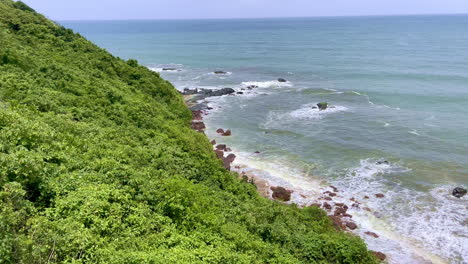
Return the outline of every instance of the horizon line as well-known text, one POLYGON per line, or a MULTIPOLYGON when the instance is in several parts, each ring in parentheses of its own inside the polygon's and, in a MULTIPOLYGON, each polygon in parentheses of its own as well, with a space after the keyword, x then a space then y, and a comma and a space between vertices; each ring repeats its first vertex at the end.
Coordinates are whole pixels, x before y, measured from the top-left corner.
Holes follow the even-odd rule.
POLYGON ((459 16, 468 15, 468 13, 416 13, 410 13, 406 14, 386 14, 364 15, 327 15, 307 16, 273 17, 237 17, 215 18, 217 17, 209 18, 131 18, 109 19, 51 19, 59 22, 76 22, 80 21, 84 22, 89 21, 89 22, 98 21, 158 21, 193 20, 243 20, 266 19, 295 19, 318 18, 356 18, 363 17, 361 18, 370 17, 393 17, 416 16, 459 16))

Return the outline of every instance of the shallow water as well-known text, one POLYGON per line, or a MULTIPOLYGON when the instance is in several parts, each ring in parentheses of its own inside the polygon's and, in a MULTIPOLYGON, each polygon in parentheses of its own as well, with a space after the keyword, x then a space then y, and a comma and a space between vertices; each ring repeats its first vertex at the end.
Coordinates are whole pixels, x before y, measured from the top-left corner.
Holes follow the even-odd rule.
MULTIPOLYGON (((216 127, 233 129, 233 137, 218 139, 231 146, 239 157, 237 161, 258 169, 270 180, 305 193, 313 192, 332 184, 339 188, 341 199, 357 198, 373 211, 356 210, 351 213, 360 226, 358 234, 370 230, 382 236, 376 239, 363 236, 370 247, 389 254, 391 263, 468 263, 468 197, 457 199, 449 194, 454 186, 468 186, 468 16, 406 16, 389 17, 223 20, 62 22, 118 56, 125 58, 135 58, 170 81, 179 89, 232 87, 245 94, 209 99, 212 110, 206 120, 209 137, 216 138, 216 127), (319 102, 329 102, 333 108, 323 111, 311 108, 319 102), (161 72, 163 67, 175 67, 177 71, 161 72), (212 74, 217 69, 229 72, 224 75, 212 74), (372 198, 377 193, 385 193, 384 199, 372 198), (287 79, 287 83, 276 82, 279 77, 287 79), (257 89, 245 89, 250 85, 258 85, 257 89), (376 164, 385 159, 389 164, 376 164), (362 200, 365 194, 371 198, 362 200)), ((303 202, 299 196, 293 196, 299 202, 303 202)))

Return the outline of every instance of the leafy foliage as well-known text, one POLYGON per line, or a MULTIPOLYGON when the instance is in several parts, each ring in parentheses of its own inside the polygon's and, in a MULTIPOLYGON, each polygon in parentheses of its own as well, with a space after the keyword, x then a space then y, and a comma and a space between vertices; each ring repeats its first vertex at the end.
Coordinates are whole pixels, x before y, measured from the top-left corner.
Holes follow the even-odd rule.
POLYGON ((254 186, 225 171, 213 154, 210 143, 203 135, 190 129, 191 114, 172 85, 133 60, 125 61, 115 57, 75 33, 48 20, 21 2, 0 0, 0 203, 0 263, 289 263, 375 263, 360 238, 334 230, 324 212, 315 208, 302 209, 273 202, 258 196, 254 186))

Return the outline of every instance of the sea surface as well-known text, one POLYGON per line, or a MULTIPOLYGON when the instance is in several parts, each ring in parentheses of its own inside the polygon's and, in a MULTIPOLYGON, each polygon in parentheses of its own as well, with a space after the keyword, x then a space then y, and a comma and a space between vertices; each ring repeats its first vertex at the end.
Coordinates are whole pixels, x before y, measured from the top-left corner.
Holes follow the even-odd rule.
POLYGON ((356 232, 364 238, 371 249, 389 254, 390 263, 468 263, 468 195, 459 200, 451 195, 452 188, 459 186, 468 188, 468 15, 448 16, 413 16, 216 20, 130 21, 63 21, 59 23, 75 30, 115 55, 125 59, 134 58, 173 83, 177 89, 196 88, 216 89, 230 86, 244 95, 209 98, 209 104, 213 109, 204 120, 208 127, 207 135, 229 145, 238 156, 237 163, 247 166, 272 182, 295 190, 293 197, 297 203, 307 203, 307 197, 331 184, 339 188, 339 199, 346 201, 354 197, 371 210, 349 209, 359 227, 356 232), (219 127, 232 129, 233 136, 220 138, 215 131, 219 127), (320 102, 328 102, 331 107, 323 112, 312 107, 320 102), (379 239, 364 235, 365 230, 379 234, 379 239), (385 194, 383 199, 374 198, 376 193, 385 194), (222 75, 213 74, 215 70, 227 71, 222 75), (164 67, 177 68, 173 71, 162 71, 164 67), (278 78, 288 79, 286 83, 277 82, 278 78), (250 85, 257 85, 254 90, 245 89, 250 85))

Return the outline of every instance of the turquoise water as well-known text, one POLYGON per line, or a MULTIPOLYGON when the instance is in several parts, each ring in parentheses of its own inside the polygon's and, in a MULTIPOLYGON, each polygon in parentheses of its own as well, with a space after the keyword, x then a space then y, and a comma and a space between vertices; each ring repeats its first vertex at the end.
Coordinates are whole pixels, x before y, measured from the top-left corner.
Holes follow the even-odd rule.
MULTIPOLYGON (((332 18, 158 21, 118 21, 62 22, 117 56, 136 59, 172 82, 178 89, 202 87, 213 88, 231 87, 245 94, 209 99, 212 110, 206 118, 208 136, 230 145, 238 156, 238 162, 258 171, 273 184, 282 184, 310 198, 331 183, 340 189, 340 198, 346 200, 384 192, 386 198, 361 200, 371 211, 355 210, 351 212, 359 226, 358 234, 371 230, 382 236, 378 239, 364 237, 370 248, 389 253, 391 263, 468 263, 468 198, 456 199, 449 194, 455 186, 468 187, 468 16, 448 16, 354 17, 332 18), (219 138, 214 131, 219 127, 233 129, 233 137, 219 138), (311 106, 324 101, 335 107, 321 112, 311 106), (175 67, 181 71, 161 72, 163 67, 175 67), (227 75, 214 75, 213 70, 229 71, 227 75), (260 87, 252 90, 241 90, 252 84, 260 87), (287 79, 287 84, 274 81, 281 77, 287 79), (389 164, 376 164, 380 160, 388 160, 389 164)), ((295 195, 296 203, 308 203, 307 199, 295 195)))

